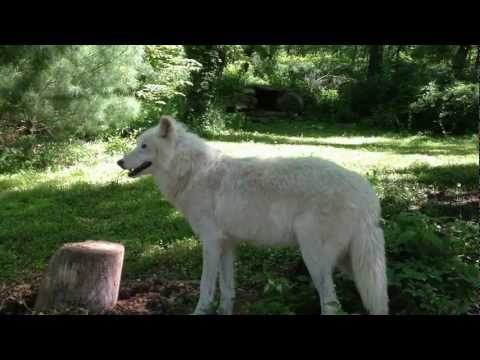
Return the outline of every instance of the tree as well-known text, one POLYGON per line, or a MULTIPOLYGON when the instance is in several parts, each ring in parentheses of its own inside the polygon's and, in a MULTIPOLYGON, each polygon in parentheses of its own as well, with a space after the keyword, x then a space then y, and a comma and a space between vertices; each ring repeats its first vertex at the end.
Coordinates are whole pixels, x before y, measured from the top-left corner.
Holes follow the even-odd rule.
POLYGON ((367 79, 370 80, 379 75, 382 69, 383 63, 383 58, 384 46, 382 45, 370 45, 369 48, 369 62, 367 74, 367 79))
POLYGON ((465 74, 465 69, 467 61, 469 51, 471 47, 471 45, 459 45, 452 61, 452 68, 457 79, 463 79, 465 74))
POLYGON ((186 102, 183 116, 183 120, 189 123, 195 127, 205 125, 207 118, 207 114, 213 102, 215 92, 215 88, 218 78, 222 75, 226 59, 226 48, 222 45, 184 45, 186 57, 193 60, 201 64, 201 68, 192 71, 191 76, 191 80, 192 86, 186 91, 186 102))
POLYGON ((143 46, 2 46, 0 50, 0 119, 4 126, 12 127, 24 133, 35 134, 51 134, 57 136, 71 134, 82 135, 94 135, 106 129, 121 126, 140 114, 140 103, 134 98, 134 91, 138 85, 137 77, 143 66, 143 46))
POLYGON ((200 69, 201 65, 194 60, 186 58, 184 49, 182 45, 149 45, 144 47, 145 53, 145 59, 150 65, 149 71, 143 75, 141 80, 142 85, 137 95, 141 100, 148 117, 152 119, 157 118, 162 114, 166 107, 170 110, 179 105, 178 100, 185 96, 188 87, 192 85, 190 81, 190 76, 192 71, 200 69))

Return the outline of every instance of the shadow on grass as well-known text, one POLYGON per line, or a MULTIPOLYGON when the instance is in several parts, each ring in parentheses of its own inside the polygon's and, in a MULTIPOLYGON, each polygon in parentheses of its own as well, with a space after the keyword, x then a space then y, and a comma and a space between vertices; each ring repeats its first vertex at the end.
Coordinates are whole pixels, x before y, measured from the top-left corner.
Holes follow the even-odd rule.
POLYGON ((281 122, 274 124, 248 124, 242 129, 232 130, 228 133, 204 134, 209 140, 231 142, 247 142, 252 141, 261 143, 272 144, 307 145, 324 146, 354 150, 389 152, 401 154, 448 155, 469 155, 478 151, 472 142, 472 146, 466 146, 462 138, 436 138, 424 136, 416 137, 407 140, 412 134, 388 132, 377 129, 370 129, 351 127, 347 127, 340 125, 323 125, 316 123, 291 123, 281 122), (383 137, 389 139, 357 144, 349 144, 324 141, 331 137, 383 137))
POLYGON ((188 254, 195 244, 191 228, 182 216, 164 200, 151 179, 145 178, 133 183, 126 184, 110 183, 106 185, 95 185, 87 183, 79 183, 67 188, 55 183, 42 184, 32 189, 20 191, 5 191, 0 194, 1 207, 0 212, 0 278, 11 279, 43 269, 54 252, 64 243, 88 240, 104 240, 122 243, 126 248, 124 274, 135 275, 151 269, 152 265, 162 261, 164 253, 168 255, 169 249, 177 243, 184 242, 194 244, 184 248, 184 255, 188 254))
POLYGON ((2 192, 8 190, 16 186, 17 182, 11 179, 0 179, 0 195, 1 193, 2 192))
POLYGON ((459 183, 461 188, 473 189, 477 190, 480 178, 479 173, 479 164, 463 164, 443 166, 430 166, 421 164, 396 171, 400 174, 412 174, 418 182, 427 185, 431 185, 443 188, 457 188, 459 183))

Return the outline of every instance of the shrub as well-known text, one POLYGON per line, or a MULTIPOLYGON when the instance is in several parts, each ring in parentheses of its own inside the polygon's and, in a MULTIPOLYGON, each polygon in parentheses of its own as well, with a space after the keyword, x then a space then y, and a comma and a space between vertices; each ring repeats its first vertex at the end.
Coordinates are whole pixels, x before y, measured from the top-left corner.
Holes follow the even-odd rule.
POLYGON ((32 135, 26 135, 19 138, 14 145, 3 147, 0 143, 0 174, 5 173, 13 173, 28 169, 43 169, 49 167, 67 166, 78 162, 85 154, 85 152, 78 142, 72 140, 58 141, 41 141, 36 137, 32 135))
POLYGON ((399 313, 412 314, 432 313, 437 314, 462 314, 470 310, 476 302, 480 285, 480 274, 477 265, 461 261, 461 255, 472 251, 462 237, 457 238, 443 234, 438 231, 440 226, 426 216, 414 213, 401 213, 393 219, 387 222, 385 230, 388 265, 389 290, 392 310, 399 313))
POLYGON ((406 128, 408 121, 408 105, 414 101, 420 87, 424 80, 424 75, 420 69, 410 62, 405 60, 405 61, 392 64, 385 64, 381 74, 371 79, 365 79, 354 82, 354 81, 344 83, 340 88, 339 95, 342 103, 342 107, 346 108, 354 117, 364 119, 369 119, 369 125, 386 128, 406 128))
POLYGON ((455 82, 448 86, 442 87, 437 82, 433 81, 422 89, 421 93, 415 101, 410 104, 410 112, 409 121, 411 129, 420 130, 431 130, 436 133, 441 133, 445 134, 452 133, 458 134, 472 132, 476 131, 478 120, 479 94, 478 84, 469 84, 459 81, 455 82))

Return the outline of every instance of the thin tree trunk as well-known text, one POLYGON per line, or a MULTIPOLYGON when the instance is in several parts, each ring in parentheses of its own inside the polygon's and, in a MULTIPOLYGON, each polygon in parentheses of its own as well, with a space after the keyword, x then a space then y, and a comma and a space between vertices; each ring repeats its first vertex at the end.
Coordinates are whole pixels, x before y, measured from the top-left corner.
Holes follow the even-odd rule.
POLYGON ((403 45, 398 45, 397 48, 395 56, 395 61, 398 62, 400 58, 400 54, 402 50, 403 50, 405 46, 403 45))
POLYGON ((356 64, 356 63, 358 48, 358 47, 359 46, 355 45, 353 47, 352 60, 352 64, 354 68, 356 64))
POLYGON ((459 46, 453 60, 452 67, 456 78, 461 80, 464 76, 465 69, 467 61, 468 54, 471 47, 471 45, 459 45, 459 46))
POLYGON ((367 79, 370 80, 379 75, 382 69, 383 64, 383 60, 384 46, 382 45, 370 45, 369 48, 369 62, 367 75, 367 79))
POLYGON ((477 45, 477 54, 475 63, 475 67, 477 74, 477 76, 480 76, 480 72, 479 74, 480 68, 480 45, 477 45))

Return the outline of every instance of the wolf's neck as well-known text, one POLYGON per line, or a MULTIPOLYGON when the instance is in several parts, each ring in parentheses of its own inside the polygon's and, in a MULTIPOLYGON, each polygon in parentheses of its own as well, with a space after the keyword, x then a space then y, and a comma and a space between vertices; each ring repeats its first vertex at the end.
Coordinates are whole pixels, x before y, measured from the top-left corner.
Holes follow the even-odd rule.
POLYGON ((177 207, 180 206, 182 196, 188 189, 193 179, 200 173, 208 170, 222 154, 220 151, 212 147, 201 139, 189 133, 185 138, 179 139, 176 147, 176 151, 170 165, 168 172, 155 176, 157 184, 167 200, 177 207))

